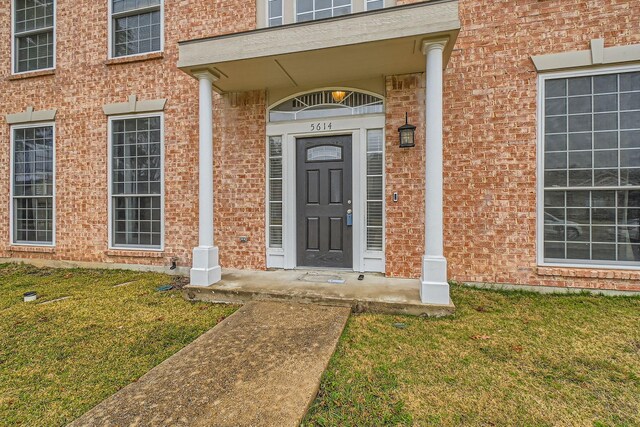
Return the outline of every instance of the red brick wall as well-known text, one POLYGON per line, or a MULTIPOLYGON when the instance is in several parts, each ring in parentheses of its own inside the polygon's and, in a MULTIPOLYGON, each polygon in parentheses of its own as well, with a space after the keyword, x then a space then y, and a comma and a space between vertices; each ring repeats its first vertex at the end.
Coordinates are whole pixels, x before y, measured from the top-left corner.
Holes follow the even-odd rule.
POLYGON ((265 238, 266 202, 266 124, 265 120, 266 108, 265 92, 247 92, 240 94, 229 94, 216 100, 217 115, 214 119, 214 148, 215 234, 216 244, 220 249, 220 264, 225 267, 260 269, 266 269, 266 242, 265 238), (240 236, 248 237, 248 243, 240 243, 240 236))
MULTIPOLYGON (((255 28, 255 3, 238 0, 221 2, 190 0, 165 2, 165 52, 161 55, 154 54, 143 61, 107 61, 107 2, 88 0, 57 0, 57 61, 55 73, 42 77, 11 79, 11 52, 10 1, 4 1, 0 6, 0 155, 0 257, 35 258, 97 262, 167 265, 169 257, 176 256, 180 266, 190 266, 192 248, 197 245, 198 179, 198 83, 177 69, 178 41, 246 30, 255 28), (160 254, 108 250, 107 213, 107 119, 102 110, 102 104, 126 101, 129 94, 136 94, 140 100, 168 98, 165 115, 165 251, 160 254), (56 109, 56 150, 57 226, 55 250, 18 251, 9 245, 9 127, 4 119, 6 114, 24 111, 28 105, 38 110, 56 109)), ((216 178, 219 188, 216 197, 218 231, 216 237, 221 245, 229 245, 229 251, 221 250, 221 261, 224 266, 264 268, 264 248, 261 253, 257 248, 263 246, 264 202, 257 195, 252 205, 247 202, 264 180, 261 174, 264 169, 264 127, 258 124, 264 120, 264 96, 255 94, 226 112, 254 123, 240 133, 244 138, 241 146, 250 159, 243 165, 238 164, 237 146, 226 139, 234 137, 228 117, 215 124, 216 148, 226 155, 216 152, 216 178), (248 162, 255 168, 245 178, 253 181, 242 184, 241 168, 248 162), (237 234, 250 236, 249 245, 237 245, 237 234), (232 218, 232 212, 241 215, 239 222, 232 218), (228 187, 222 184, 222 180, 234 183, 228 187)), ((216 111, 214 121, 222 116, 216 111)))
POLYGON ((421 269, 421 260, 424 253, 425 161, 425 97, 424 74, 399 75, 386 77, 385 87, 386 93, 386 148, 386 169, 386 275, 393 277, 419 277, 421 269), (416 126, 415 139, 416 144, 414 148, 400 149, 397 129, 405 123, 405 113, 407 113, 409 122, 416 126), (393 192, 398 192, 398 202, 393 202, 393 192))
POLYGON ((597 288, 640 289, 639 273, 572 269, 538 269, 536 263, 536 73, 530 58, 534 55, 588 49, 590 39, 604 38, 606 46, 640 43, 640 2, 627 0, 549 0, 545 1, 533 0, 460 0, 461 31, 445 76, 445 181, 445 254, 448 259, 450 277, 462 281, 492 282, 597 288))
MULTIPOLYGON (((58 0, 57 45, 57 67, 53 75, 27 79, 10 79, 11 37, 9 0, 0 5, 0 229, 0 257, 31 257, 51 259, 167 265, 170 256, 178 256, 180 265, 190 266, 192 248, 197 244, 197 145, 197 82, 176 69, 178 41, 255 29, 255 1, 166 1, 165 18, 165 53, 135 62, 107 61, 107 2, 58 0), (107 249, 107 120, 102 111, 103 103, 124 102, 130 93, 142 99, 168 98, 165 114, 166 249, 158 258, 107 249), (14 252, 9 245, 9 130, 4 114, 23 111, 29 104, 37 110, 57 108, 57 245, 54 252, 14 252)), ((445 202, 445 254, 448 258, 450 277, 457 280, 624 289, 640 289, 638 272, 537 268, 535 235, 536 143, 536 74, 529 56, 589 48, 589 39, 604 37, 606 46, 640 43, 640 2, 633 0, 460 0, 461 31, 445 74, 445 202)), ((265 178, 265 96, 263 92, 217 97, 214 116, 216 235, 223 267, 264 268, 265 178), (240 235, 249 237, 247 244, 239 241, 240 235)), ((387 193, 387 273, 392 276, 419 277, 423 249, 424 187, 424 74, 386 77, 387 193), (417 128, 415 149, 401 150, 397 147, 397 129, 404 121, 405 110, 417 128), (394 190, 400 195, 397 204, 391 200, 394 190)))

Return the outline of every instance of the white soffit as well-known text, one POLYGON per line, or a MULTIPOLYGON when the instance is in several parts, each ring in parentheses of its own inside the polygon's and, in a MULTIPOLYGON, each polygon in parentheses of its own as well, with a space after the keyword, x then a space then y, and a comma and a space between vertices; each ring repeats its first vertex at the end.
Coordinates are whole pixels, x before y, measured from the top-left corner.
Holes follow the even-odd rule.
POLYGON ((640 44, 610 47, 604 48, 604 39, 595 39, 591 41, 591 45, 589 50, 567 52, 535 56, 532 56, 532 60, 538 72, 553 71, 567 69, 587 67, 599 65, 606 65, 640 61, 640 44))

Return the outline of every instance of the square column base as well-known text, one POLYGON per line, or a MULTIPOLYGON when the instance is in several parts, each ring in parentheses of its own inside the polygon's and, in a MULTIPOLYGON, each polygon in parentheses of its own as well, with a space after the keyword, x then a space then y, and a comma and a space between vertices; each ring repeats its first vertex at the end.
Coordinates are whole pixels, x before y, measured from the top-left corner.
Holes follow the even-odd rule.
POLYGON ((193 286, 209 286, 221 280, 221 267, 219 266, 218 249, 217 247, 197 247, 193 249, 193 265, 190 271, 190 284, 193 286))
POLYGON ((447 279, 447 262, 445 258, 425 255, 422 260, 422 269, 420 291, 420 295, 422 303, 429 304, 450 305, 449 285, 447 279))

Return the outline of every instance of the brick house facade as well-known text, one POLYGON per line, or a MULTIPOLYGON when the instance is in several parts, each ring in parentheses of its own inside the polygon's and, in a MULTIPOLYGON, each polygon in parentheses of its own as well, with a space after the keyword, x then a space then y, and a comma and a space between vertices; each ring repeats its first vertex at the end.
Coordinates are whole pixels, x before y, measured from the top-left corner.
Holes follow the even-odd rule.
MULTIPOLYGON (((549 72, 576 71, 637 72, 640 4, 630 0, 585 1, 573 0, 458 1, 402 2, 368 13, 352 1, 352 16, 288 25, 289 0, 282 9, 284 27, 265 28, 271 17, 267 2, 160 1, 162 51, 115 56, 111 26, 119 25, 114 2, 56 0, 54 66, 16 73, 19 37, 14 1, 3 3, 0 14, 0 189, 0 258, 93 265, 149 266, 167 269, 173 260, 185 274, 194 263, 192 251, 199 246, 199 103, 203 91, 195 78, 201 70, 213 74, 213 153, 214 239, 222 268, 263 269, 283 266, 269 259, 269 110, 297 94, 333 88, 376 95, 383 99, 384 159, 384 236, 378 271, 392 277, 425 278, 425 213, 426 163, 428 110, 424 56, 413 47, 419 68, 411 64, 385 65, 375 78, 361 73, 358 63, 337 62, 349 79, 329 78, 321 83, 300 83, 284 60, 312 61, 305 47, 271 54, 292 81, 265 72, 264 82, 250 73, 260 73, 261 57, 243 57, 245 51, 232 45, 238 37, 287 37, 286 33, 368 20, 381 23, 381 34, 393 17, 413 7, 412 13, 432 19, 420 34, 410 36, 418 42, 444 39, 442 142, 442 237, 449 280, 640 291, 640 259, 611 262, 545 262, 539 208, 543 170, 540 165, 539 78, 549 72), (136 108, 121 107, 135 95, 137 104, 164 99, 162 108, 149 113, 163 115, 163 245, 156 251, 110 244, 110 123, 120 116, 108 112, 124 108, 122 117, 135 117, 136 108), (16 240, 16 200, 12 200, 13 130, 40 123, 32 118, 42 112, 55 129, 55 215, 54 244, 22 244, 16 240), (415 148, 399 148, 398 128, 406 122, 415 125, 415 148), (206 55, 208 43, 237 49, 216 63, 206 55), (579 50, 592 60, 587 64, 570 54, 579 50), (457 22, 435 19, 453 10, 457 22), (604 57, 597 61, 599 40, 604 38, 604 57), (187 62, 201 55, 203 63, 187 62)), ((379 42, 382 56, 398 54, 394 37, 358 44, 346 30, 343 46, 326 47, 328 58, 342 58, 379 42)), ((619 218, 614 239, 618 254, 622 248, 619 218)), ((368 271, 366 253, 354 269, 368 271)), ((592 253, 595 249, 591 238, 578 240, 592 253)), ((580 233, 601 225, 591 221, 580 233)), ((565 248, 577 243, 564 239, 565 248)), ((317 64, 309 62, 309 75, 317 64)))

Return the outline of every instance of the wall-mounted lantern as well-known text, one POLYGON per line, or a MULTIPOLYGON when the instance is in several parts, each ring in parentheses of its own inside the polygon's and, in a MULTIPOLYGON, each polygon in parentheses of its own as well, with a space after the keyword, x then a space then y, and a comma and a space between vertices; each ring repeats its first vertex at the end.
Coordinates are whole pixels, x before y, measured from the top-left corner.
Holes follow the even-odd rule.
POLYGON ((415 146, 415 131, 416 127, 408 123, 408 113, 405 113, 405 124, 398 128, 399 135, 400 141, 400 148, 409 148, 415 146))

